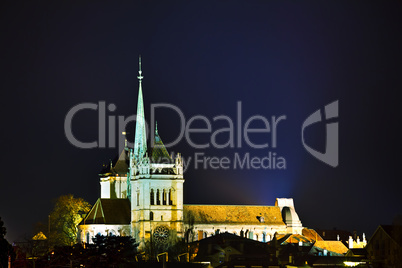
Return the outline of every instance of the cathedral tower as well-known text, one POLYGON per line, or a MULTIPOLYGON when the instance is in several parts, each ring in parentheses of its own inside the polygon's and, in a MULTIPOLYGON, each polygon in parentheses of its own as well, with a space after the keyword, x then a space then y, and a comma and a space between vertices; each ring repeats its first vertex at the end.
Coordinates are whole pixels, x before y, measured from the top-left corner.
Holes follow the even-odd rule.
POLYGON ((131 150, 129 158, 128 191, 131 204, 131 235, 142 245, 151 238, 157 243, 168 243, 173 239, 183 236, 183 165, 180 153, 173 159, 168 153, 160 137, 156 126, 154 142, 153 140, 150 152, 147 150, 146 137, 146 128, 143 105, 141 59, 139 65, 139 88, 137 110, 137 116, 135 138, 134 150, 131 150))

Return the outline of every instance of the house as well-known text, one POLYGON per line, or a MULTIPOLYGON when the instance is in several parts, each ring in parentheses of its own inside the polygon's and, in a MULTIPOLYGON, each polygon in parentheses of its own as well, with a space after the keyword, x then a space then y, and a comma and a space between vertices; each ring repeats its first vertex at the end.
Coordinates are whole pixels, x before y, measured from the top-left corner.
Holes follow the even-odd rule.
POLYGON ((368 242, 366 248, 368 255, 368 257, 372 262, 374 266, 400 267, 402 263, 402 225, 380 225, 376 230, 368 242))

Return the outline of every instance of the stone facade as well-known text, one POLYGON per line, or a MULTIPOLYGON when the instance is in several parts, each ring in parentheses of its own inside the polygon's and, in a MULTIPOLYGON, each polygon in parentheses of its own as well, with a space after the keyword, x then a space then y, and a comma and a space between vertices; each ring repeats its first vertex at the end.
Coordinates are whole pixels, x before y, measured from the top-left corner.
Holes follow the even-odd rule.
POLYGON ((138 241, 142 243, 149 239, 152 232, 159 226, 165 226, 170 230, 172 235, 182 237, 183 235, 183 168, 180 154, 178 155, 174 163, 170 164, 152 163, 151 158, 146 156, 136 165, 134 157, 130 157, 130 163, 131 171, 129 172, 131 187, 131 235, 138 241))

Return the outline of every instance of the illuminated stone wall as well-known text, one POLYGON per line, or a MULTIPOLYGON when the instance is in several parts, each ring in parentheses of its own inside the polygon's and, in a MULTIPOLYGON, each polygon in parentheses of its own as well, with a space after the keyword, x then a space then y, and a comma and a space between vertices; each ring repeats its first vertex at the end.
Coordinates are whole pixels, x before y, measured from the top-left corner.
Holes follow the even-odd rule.
POLYGON ((100 178, 101 194, 101 198, 127 198, 127 177, 123 176, 111 176, 107 177, 104 177, 100 178))
MULTIPOLYGON (((134 166, 130 173, 132 174, 130 179, 131 187, 131 218, 132 220, 131 233, 136 240, 140 242, 140 248, 148 240, 155 229, 159 226, 165 226, 173 232, 170 233, 183 238, 183 185, 184 181, 182 164, 180 159, 173 164, 161 164, 151 163, 149 158, 145 157, 137 164, 132 157, 130 167, 134 166)), ((179 154, 176 158, 180 158, 179 154)))

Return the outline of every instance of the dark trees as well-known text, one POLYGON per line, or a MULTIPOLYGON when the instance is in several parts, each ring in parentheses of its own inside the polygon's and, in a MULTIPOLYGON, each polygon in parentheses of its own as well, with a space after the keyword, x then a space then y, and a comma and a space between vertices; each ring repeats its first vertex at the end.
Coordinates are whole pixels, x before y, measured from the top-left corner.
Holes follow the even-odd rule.
POLYGON ((8 260, 9 256, 13 259, 15 258, 15 254, 12 246, 5 238, 6 233, 6 229, 3 222, 0 216, 0 267, 7 267, 8 263, 8 260))

